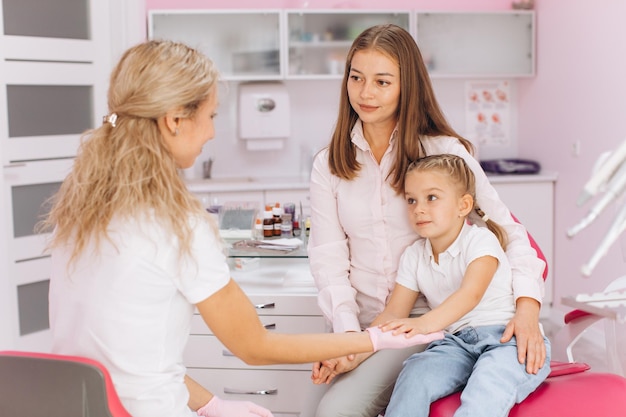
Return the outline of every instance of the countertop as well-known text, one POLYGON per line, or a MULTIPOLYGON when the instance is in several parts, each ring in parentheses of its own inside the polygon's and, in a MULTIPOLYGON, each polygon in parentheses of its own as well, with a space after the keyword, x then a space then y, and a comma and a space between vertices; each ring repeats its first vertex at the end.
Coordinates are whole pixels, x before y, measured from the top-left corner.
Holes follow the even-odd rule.
POLYGON ((555 172, 543 172, 543 171, 537 174, 521 174, 517 175, 513 174, 508 175, 494 174, 489 174, 487 175, 491 183, 495 184, 502 183, 520 183, 543 182, 555 182, 559 175, 555 172))
MULTIPOLYGON (((222 192, 255 191, 272 190, 309 190, 309 179, 302 177, 226 177, 222 178, 185 180, 189 190, 195 193, 222 192)), ((536 182, 556 182, 558 175, 554 172, 542 172, 538 174, 522 175, 488 175, 489 180, 494 184, 503 183, 512 183, 517 182, 521 183, 536 182)))
POLYGON ((309 190, 309 179, 300 177, 225 177, 223 178, 199 179, 189 180, 185 180, 187 186, 190 191, 195 193, 218 192, 253 191, 274 190, 285 190, 298 189, 309 190))

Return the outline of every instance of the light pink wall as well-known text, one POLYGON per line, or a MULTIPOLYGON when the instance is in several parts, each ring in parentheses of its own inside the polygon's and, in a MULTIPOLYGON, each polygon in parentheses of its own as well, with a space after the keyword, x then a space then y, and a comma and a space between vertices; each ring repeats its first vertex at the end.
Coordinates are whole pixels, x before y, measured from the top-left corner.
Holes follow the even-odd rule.
MULTIPOLYGON (((555 264, 553 268, 555 279, 555 300, 581 292, 600 291, 607 283, 626 272, 620 246, 614 247, 600 263, 590 278, 584 278, 579 271, 604 236, 615 211, 612 207, 606 210, 601 219, 572 239, 566 237, 566 230, 578 222, 592 206, 589 202, 581 208, 576 207, 576 201, 582 187, 589 177, 593 164, 600 153, 616 148, 626 137, 626 27, 623 20, 626 15, 626 2, 618 0, 597 0, 593 2, 578 0, 540 0, 536 2, 537 20, 537 77, 518 82, 519 151, 521 156, 537 159, 546 167, 559 173, 556 190, 555 213, 555 264), (581 141, 581 154, 577 157, 571 153, 575 141, 581 141)), ((624 248, 626 254, 626 239, 622 239, 624 248)))
POLYGON ((458 9, 467 10, 496 10, 509 9, 512 3, 508 0, 390 0, 382 2, 378 0, 264 0, 261 5, 259 0, 232 0, 228 1, 218 0, 146 0, 147 9, 168 9, 172 8, 185 9, 201 8, 228 9, 234 9, 247 8, 252 9, 275 8, 341 8, 364 9, 411 9, 454 10, 458 9))

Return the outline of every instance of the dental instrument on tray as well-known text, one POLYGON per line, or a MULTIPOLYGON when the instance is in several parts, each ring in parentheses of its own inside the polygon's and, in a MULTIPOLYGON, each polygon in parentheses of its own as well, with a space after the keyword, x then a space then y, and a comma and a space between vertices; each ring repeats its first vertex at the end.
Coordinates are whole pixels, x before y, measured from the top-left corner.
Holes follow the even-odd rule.
MULTIPOLYGON (((586 216, 574 226, 568 229, 567 235, 571 238, 588 226, 614 201, 619 198, 626 188, 626 139, 616 150, 608 154, 601 155, 591 177, 587 182, 577 202, 578 207, 602 190, 605 194, 594 204, 586 216)), ((617 213, 606 235, 587 263, 582 266, 581 271, 584 276, 590 276, 593 270, 626 228, 626 203, 617 213)))
POLYGON ((599 307, 620 305, 626 301, 626 290, 622 291, 600 292, 589 294, 580 294, 576 295, 575 300, 579 302, 592 303, 599 307))

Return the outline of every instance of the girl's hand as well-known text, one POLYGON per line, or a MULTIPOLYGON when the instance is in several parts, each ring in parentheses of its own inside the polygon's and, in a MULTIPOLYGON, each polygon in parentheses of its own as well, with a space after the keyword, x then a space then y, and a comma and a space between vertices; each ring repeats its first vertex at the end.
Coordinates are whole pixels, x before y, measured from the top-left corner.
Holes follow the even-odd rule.
POLYGON ((379 326, 383 332, 393 331, 392 335, 397 335, 404 334, 409 337, 419 334, 424 334, 429 333, 419 325, 419 318, 405 318, 403 319, 397 319, 391 320, 379 326))

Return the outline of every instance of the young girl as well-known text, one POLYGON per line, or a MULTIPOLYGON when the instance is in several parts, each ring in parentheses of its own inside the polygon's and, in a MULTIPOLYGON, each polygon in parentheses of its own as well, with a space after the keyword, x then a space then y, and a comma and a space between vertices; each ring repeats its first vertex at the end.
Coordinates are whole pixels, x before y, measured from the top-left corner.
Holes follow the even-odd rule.
POLYGON ((381 326, 383 331, 393 330, 395 334, 403 333, 409 336, 446 329, 445 339, 431 343, 424 352, 414 354, 406 361, 397 381, 386 413, 387 417, 428 417, 431 402, 462 389, 461 405, 454 416, 506 416, 514 404, 521 402, 549 375, 549 341, 544 337, 548 352, 548 361, 535 373, 529 373, 517 359, 516 338, 504 343, 500 341, 506 325, 515 313, 511 268, 505 252, 507 234, 475 205, 475 177, 461 157, 445 154, 426 157, 413 162, 409 167, 405 179, 405 197, 410 222, 415 231, 423 237, 405 250, 402 256, 395 287, 381 318, 389 320, 381 326), (419 317, 408 317, 420 292, 424 295, 431 310, 419 317), (488 229, 467 223, 466 217, 475 210, 487 224, 488 229))

